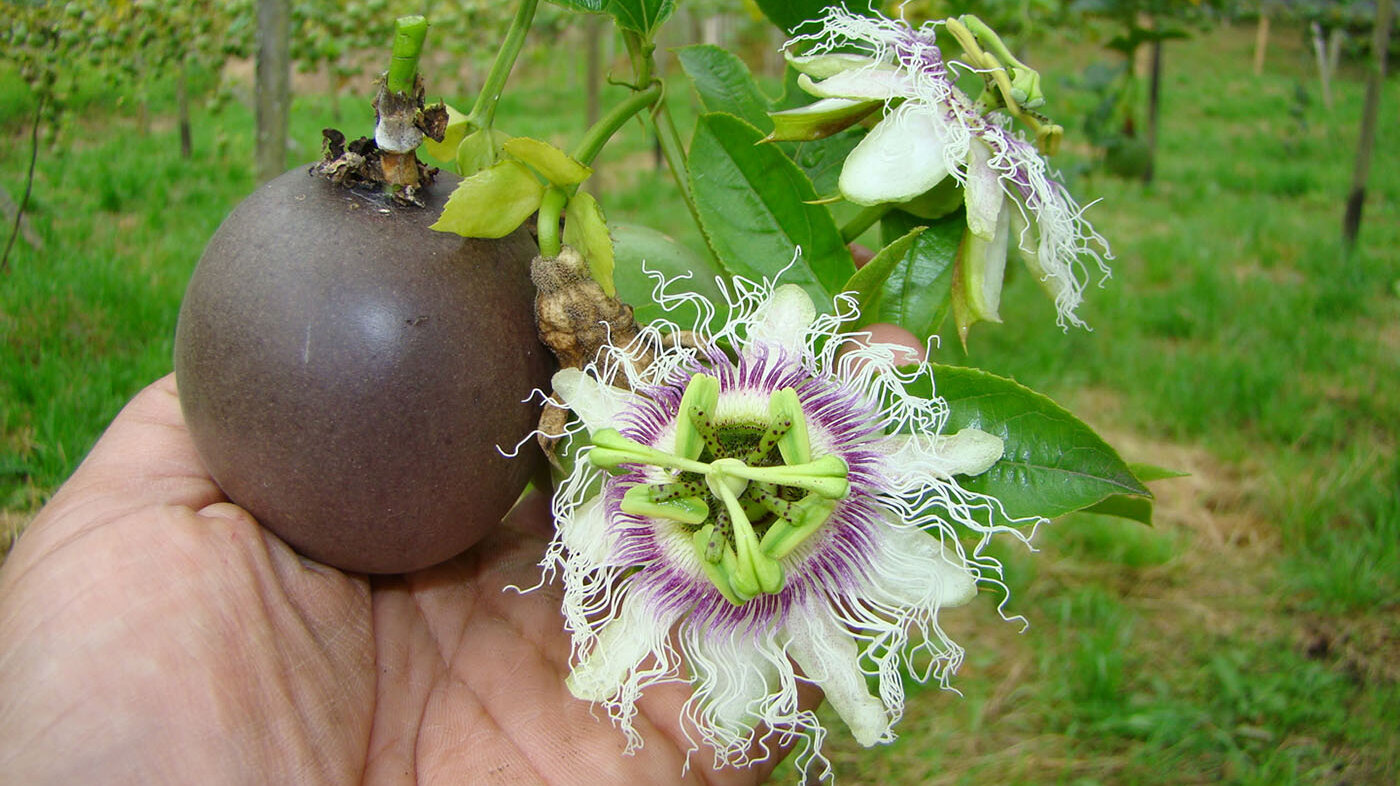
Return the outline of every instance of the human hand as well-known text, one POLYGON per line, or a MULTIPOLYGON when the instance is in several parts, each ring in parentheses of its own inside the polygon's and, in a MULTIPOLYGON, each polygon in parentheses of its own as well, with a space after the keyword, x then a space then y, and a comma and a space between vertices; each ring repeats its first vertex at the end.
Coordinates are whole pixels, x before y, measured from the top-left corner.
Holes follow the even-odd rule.
MULTIPOLYGON (((605 715, 571 696, 564 684, 570 653, 554 585, 525 594, 504 589, 538 584, 538 562, 553 529, 545 498, 528 497, 492 536, 455 560, 414 574, 366 578, 305 560, 225 498, 205 470, 182 422, 173 377, 165 377, 138 395, 120 414, 86 460, 21 537, 0 573, 0 773, 17 783, 679 783, 688 745, 680 725, 680 708, 689 692, 682 684, 652 686, 639 704, 644 748, 624 758, 624 738, 605 715)), ((777 762, 712 771, 708 750, 694 753, 688 781, 718 784, 759 783, 777 762)))

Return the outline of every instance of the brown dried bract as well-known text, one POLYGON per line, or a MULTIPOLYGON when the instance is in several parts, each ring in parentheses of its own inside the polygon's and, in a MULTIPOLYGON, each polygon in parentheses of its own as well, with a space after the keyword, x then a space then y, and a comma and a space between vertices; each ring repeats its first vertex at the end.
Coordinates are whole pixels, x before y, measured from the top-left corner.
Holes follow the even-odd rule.
POLYGON ((323 129, 323 160, 312 166, 312 171, 342 186, 388 193, 398 203, 422 206, 423 202, 419 192, 423 185, 432 183, 438 171, 419 162, 414 151, 423 137, 443 141, 449 117, 444 103, 425 107, 425 90, 420 76, 412 94, 388 91, 382 84, 373 104, 376 112, 376 137, 391 140, 388 148, 381 148, 375 138, 363 137, 348 143, 342 133, 334 129, 323 129))
MULTIPOLYGON (((555 355, 561 368, 581 368, 597 359, 600 350, 607 345, 630 350, 629 361, 636 369, 646 368, 653 360, 652 351, 635 340, 640 332, 632 307, 607 294, 589 274, 585 261, 575 249, 565 246, 556 258, 536 257, 532 263, 531 275, 537 289, 535 306, 538 332, 541 340, 555 355)), ((546 436, 562 434, 569 415, 555 396, 550 398, 541 417, 539 442, 547 457, 557 465, 555 453, 558 437, 546 436)))
MULTIPOLYGON (((537 289, 536 304, 537 325, 541 341, 553 351, 561 367, 580 368, 594 360, 602 346, 629 347, 640 332, 631 307, 606 293, 589 274, 582 256, 572 248, 565 246, 559 255, 553 258, 537 257, 532 264, 531 275, 537 289)), ((652 359, 649 349, 633 346, 632 364, 641 368, 648 366, 652 359)))
MULTIPOLYGON (((423 202, 418 192, 420 187, 388 188, 389 180, 385 174, 385 154, 370 137, 363 137, 347 142, 344 134, 334 128, 323 129, 323 159, 310 167, 311 174, 322 176, 340 186, 388 193, 400 204, 422 206, 423 202)), ((431 184, 439 170, 425 165, 414 157, 411 164, 417 168, 419 183, 431 184)))

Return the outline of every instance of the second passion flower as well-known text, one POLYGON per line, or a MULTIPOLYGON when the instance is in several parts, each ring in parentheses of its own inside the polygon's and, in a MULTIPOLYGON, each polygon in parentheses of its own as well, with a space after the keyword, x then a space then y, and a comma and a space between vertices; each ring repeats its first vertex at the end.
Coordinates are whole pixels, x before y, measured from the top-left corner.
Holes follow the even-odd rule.
POLYGON ((586 443, 553 500, 558 533, 543 562, 547 575, 561 575, 574 660, 569 686, 576 697, 603 704, 634 746, 644 743, 633 724, 641 691, 655 683, 682 680, 694 689, 684 711, 687 724, 715 754, 716 764, 743 766, 762 754, 770 734, 779 745, 808 737, 808 756, 820 757, 821 727, 814 713, 798 704, 798 682, 817 684, 860 744, 889 742, 903 710, 902 671, 945 683, 963 655, 937 624, 939 609, 969 602, 979 581, 996 581, 1000 565, 979 551, 996 528, 987 524, 997 501, 961 488, 956 477, 983 473, 1002 456, 1001 439, 973 428, 945 434, 946 403, 906 393, 906 383, 930 367, 898 368, 903 347, 854 343, 838 329, 853 307, 838 299, 838 315, 820 315, 800 287, 733 281, 727 320, 718 331, 697 330, 693 342, 677 342, 648 327, 638 339, 655 360, 642 370, 628 363, 639 347, 606 347, 597 362, 583 369, 563 369, 554 378, 554 389, 586 430, 586 443), (908 658, 920 649, 926 656, 917 670, 908 658), (964 548, 960 536, 975 535, 976 548, 964 548))

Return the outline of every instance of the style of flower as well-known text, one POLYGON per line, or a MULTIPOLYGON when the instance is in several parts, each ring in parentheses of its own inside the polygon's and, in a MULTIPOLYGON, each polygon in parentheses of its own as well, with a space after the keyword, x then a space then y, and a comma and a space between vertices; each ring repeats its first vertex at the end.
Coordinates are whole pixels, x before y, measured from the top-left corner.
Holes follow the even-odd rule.
POLYGON ((561 576, 574 662, 568 685, 575 696, 604 705, 634 748, 643 742, 633 722, 639 697, 649 685, 681 680, 694 690, 683 711, 687 732, 713 749, 716 765, 746 765, 769 748, 807 739, 800 766, 825 766, 819 750, 825 732, 812 710, 798 707, 797 684, 815 683, 862 745, 889 742, 903 709, 902 671, 945 684, 964 654, 939 628, 938 610, 971 601, 979 581, 996 584, 1001 566, 980 551, 994 532, 1011 528, 989 525, 997 501, 961 488, 956 476, 982 473, 1002 457, 999 437, 972 428, 946 435, 947 403, 907 393, 906 383, 931 369, 902 367, 903 347, 857 343, 838 327, 855 313, 851 300, 839 297, 837 315, 819 315, 802 288, 734 280, 726 294, 731 317, 716 332, 705 329, 715 306, 698 296, 658 294, 661 303, 694 302, 705 316, 685 344, 649 325, 637 339, 656 360, 642 370, 630 365, 638 346, 607 346, 592 366, 557 372, 553 389, 581 421, 575 465, 554 494, 557 534, 542 563, 546 577, 561 576), (958 536, 975 535, 975 547, 965 548, 958 536))
MULTIPOLYGON (((975 318, 996 321, 1010 237, 1024 262, 1055 300, 1060 326, 1084 324, 1075 314, 1089 273, 1084 260, 1091 260, 1106 278, 1109 246, 1084 217, 1082 209, 1058 181, 1035 146, 1010 127, 1010 117, 976 103, 956 86, 956 63, 945 61, 935 39, 939 23, 927 23, 915 29, 901 20, 856 15, 834 6, 822 18, 820 31, 789 41, 789 50, 805 42, 807 53, 789 57, 803 88, 821 100, 809 106, 773 115, 780 132, 815 138, 847 127, 883 104, 887 113, 848 155, 838 181, 843 197, 858 204, 912 203, 951 176, 964 190, 967 226, 962 257, 970 275, 965 295, 975 318)), ((1017 82, 1038 92, 1038 77, 1017 82)), ((1018 88, 1023 100, 1037 101, 1018 88)))

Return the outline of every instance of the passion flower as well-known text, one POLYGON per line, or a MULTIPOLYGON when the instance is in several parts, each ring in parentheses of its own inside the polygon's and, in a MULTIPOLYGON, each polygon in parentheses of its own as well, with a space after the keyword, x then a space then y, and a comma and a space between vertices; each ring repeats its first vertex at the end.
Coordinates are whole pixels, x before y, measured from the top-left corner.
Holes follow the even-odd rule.
POLYGON ((640 347, 606 346, 595 364, 556 373, 553 388, 583 425, 573 438, 587 442, 553 501, 559 531, 542 562, 546 576, 562 575, 566 624, 572 636, 574 664, 567 684, 577 697, 603 704, 634 746, 644 743, 633 723, 638 697, 653 683, 683 680, 694 689, 683 713, 690 729, 713 750, 717 765, 745 766, 773 733, 779 745, 809 739, 802 767, 819 761, 823 731, 814 712, 798 707, 797 683, 816 683, 863 746, 890 741, 904 705, 900 671, 946 683, 963 654, 938 626, 938 610, 970 601, 979 581, 996 581, 1000 565, 979 551, 995 528, 984 523, 997 502, 960 487, 956 476, 982 473, 1001 457, 1001 439, 973 428, 945 435, 946 403, 906 393, 905 383, 930 367, 896 368, 903 347, 875 344, 851 349, 851 336, 836 331, 854 307, 843 297, 837 314, 821 316, 801 288, 735 281, 726 297, 731 316, 713 333, 705 327, 715 307, 695 294, 660 298, 663 303, 686 301, 703 315, 691 345, 663 339, 655 324, 636 337, 656 359, 643 370, 628 363, 640 347), (917 670, 908 660, 912 644, 928 656, 917 670), (967 550, 958 537, 972 532, 981 540, 967 550))
MULTIPOLYGON (((997 320, 1007 249, 1012 246, 1056 303, 1059 325, 1084 325, 1076 313, 1092 263, 1105 278, 1111 254, 1106 240, 1095 231, 1035 145, 1014 130, 999 107, 973 100, 957 86, 957 62, 946 61, 935 37, 940 23, 931 22, 916 28, 901 20, 855 14, 834 6, 823 15, 820 30, 793 40, 808 44, 807 54, 787 58, 800 73, 799 85, 821 100, 809 106, 773 115, 778 126, 800 134, 817 125, 831 133, 884 105, 886 114, 846 158, 838 182, 843 197, 860 205, 909 204, 951 176, 963 188, 967 227, 962 254, 967 271, 967 305, 976 319, 997 320)), ((1040 102, 1038 74, 1018 63, 1012 91, 1030 104, 1040 102)))

